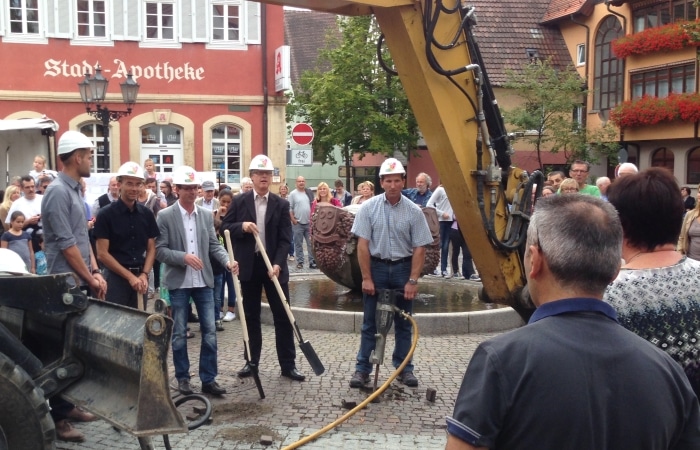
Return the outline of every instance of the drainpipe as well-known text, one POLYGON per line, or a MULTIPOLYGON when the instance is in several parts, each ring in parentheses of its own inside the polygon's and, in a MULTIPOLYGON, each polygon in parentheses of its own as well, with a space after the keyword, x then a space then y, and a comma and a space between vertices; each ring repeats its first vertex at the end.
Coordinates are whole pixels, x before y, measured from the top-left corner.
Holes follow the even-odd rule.
POLYGON ((623 15, 618 13, 611 10, 611 0, 606 0, 605 2, 608 12, 609 12, 614 15, 619 17, 622 19, 623 27, 623 31, 624 35, 626 35, 627 29, 627 18, 623 15))
POLYGON ((262 87, 263 93, 263 116, 262 127, 263 137, 262 154, 268 155, 268 131, 269 127, 268 108, 269 103, 268 96, 268 82, 267 59, 268 55, 267 48, 267 39, 266 4, 261 2, 261 36, 262 40, 261 44, 262 58, 262 77, 263 83, 262 87))

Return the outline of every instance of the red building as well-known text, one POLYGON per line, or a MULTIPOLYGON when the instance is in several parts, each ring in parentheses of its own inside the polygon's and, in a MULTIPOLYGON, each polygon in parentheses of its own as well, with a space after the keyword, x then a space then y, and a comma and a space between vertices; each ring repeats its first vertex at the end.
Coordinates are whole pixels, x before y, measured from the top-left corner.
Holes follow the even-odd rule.
MULTIPOLYGON (((215 171, 221 183, 236 185, 246 173, 251 156, 266 152, 283 173, 285 164, 285 97, 275 90, 275 50, 283 44, 283 7, 240 0, 68 0, 24 1, 0 0, 0 59, 3 63, 3 76, 0 82, 0 119, 49 117, 60 124, 59 137, 65 129, 79 130, 94 140, 97 146, 93 168, 94 172, 114 172, 125 161, 155 160, 158 171, 169 172, 179 165, 187 164, 199 171, 215 171), (103 124, 86 112, 77 87, 98 63, 110 84, 104 105, 113 110, 125 110, 118 86, 130 71, 141 87, 131 114, 111 123, 109 133, 109 155, 105 153, 103 124)), ((32 154, 26 167, 9 169, 17 176, 31 169, 32 154)))

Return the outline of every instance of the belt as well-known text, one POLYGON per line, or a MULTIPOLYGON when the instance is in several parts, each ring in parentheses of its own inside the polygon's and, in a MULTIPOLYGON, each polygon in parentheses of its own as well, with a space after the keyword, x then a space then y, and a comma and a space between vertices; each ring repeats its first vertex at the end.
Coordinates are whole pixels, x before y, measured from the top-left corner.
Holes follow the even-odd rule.
POLYGON ((373 256, 371 256, 371 260, 382 263, 390 265, 393 265, 407 262, 412 260, 412 256, 408 256, 397 260, 383 259, 373 256))
POLYGON ((132 274, 139 275, 142 273, 142 266, 134 267, 126 267, 126 266, 124 267, 132 273, 132 274))

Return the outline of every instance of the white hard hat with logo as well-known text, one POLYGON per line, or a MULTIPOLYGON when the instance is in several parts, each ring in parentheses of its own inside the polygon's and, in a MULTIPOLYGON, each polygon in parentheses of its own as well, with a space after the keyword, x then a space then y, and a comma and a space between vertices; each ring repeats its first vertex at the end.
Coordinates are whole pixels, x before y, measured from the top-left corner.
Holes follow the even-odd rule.
POLYGON ((130 177, 137 178, 143 181, 145 180, 144 176, 144 172, 142 168, 135 162, 130 161, 125 163, 118 169, 117 173, 117 177, 127 176, 130 177))
POLYGON ((172 182, 176 185, 199 185, 200 183, 196 171, 192 168, 188 166, 179 166, 173 173, 173 177, 172 182))
POLYGON ((90 149, 95 147, 94 143, 86 136, 84 134, 77 131, 69 130, 64 133, 59 140, 57 154, 59 155, 71 153, 77 149, 83 149, 85 148, 90 149))
POLYGON ((16 252, 5 248, 0 248, 0 275, 11 274, 29 274, 29 273, 23 260, 16 252))
POLYGON ((269 157, 265 155, 256 155, 251 161, 249 167, 249 171, 255 170, 262 171, 274 171, 274 167, 269 157))
POLYGON ((402 163, 395 158, 387 158, 382 164, 379 172, 379 176, 395 174, 405 175, 406 173, 402 163))

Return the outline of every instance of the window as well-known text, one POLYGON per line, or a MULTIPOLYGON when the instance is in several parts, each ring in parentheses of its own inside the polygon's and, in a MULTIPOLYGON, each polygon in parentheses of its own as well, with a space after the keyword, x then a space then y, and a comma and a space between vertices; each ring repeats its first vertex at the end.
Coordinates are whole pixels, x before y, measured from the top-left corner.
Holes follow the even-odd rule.
POLYGON ((595 38, 595 57, 594 80, 594 100, 593 109, 599 111, 608 111, 618 104, 622 100, 623 92, 623 71, 624 73, 623 61, 616 58, 611 48, 611 42, 624 34, 619 21, 615 16, 608 16, 601 24, 595 38))
POLYGON ((646 95, 663 98, 672 93, 690 93, 695 92, 695 63, 686 64, 668 67, 661 69, 639 73, 634 73, 631 76, 632 94, 633 99, 646 95))
POLYGON ((211 156, 212 166, 211 170, 215 172, 218 182, 228 184, 232 187, 236 187, 240 186, 241 174, 241 129, 231 124, 223 124, 215 126, 211 131, 211 143, 212 141, 211 156))
POLYGON ((652 153, 652 167, 664 167, 668 169, 673 173, 674 167, 674 154, 665 147, 661 147, 652 153))
POLYGON ((213 42, 240 42, 241 33, 240 24, 241 26, 240 13, 242 9, 239 4, 218 4, 212 4, 212 36, 211 38, 213 42))
POLYGON ((578 66, 584 65, 586 62, 586 45, 584 44, 578 44, 577 47, 577 58, 576 62, 578 66))
POLYGON ((9 34, 32 36, 37 36, 41 35, 40 22, 39 0, 10 0, 9 5, 9 34))
POLYGON ((696 147, 688 153, 687 168, 687 172, 686 183, 691 184, 700 184, 700 147, 696 147))
POLYGON ((94 173, 110 173, 110 167, 109 158, 105 157, 104 134, 103 124, 93 123, 82 126, 79 131, 88 137, 92 141, 95 146, 96 150, 93 154, 93 158, 91 170, 94 173))
POLYGON ((181 128, 174 125, 157 125, 153 124, 141 128, 141 153, 143 161, 147 158, 151 159, 154 164, 156 172, 171 173, 177 167, 182 164, 182 154, 183 132, 181 128))
POLYGON ((150 1, 145 3, 145 29, 143 46, 160 47, 180 47, 177 37, 175 10, 175 3, 171 1, 150 1))
POLYGON ((107 38, 106 17, 106 0, 79 0, 77 3, 77 34, 79 37, 92 38, 107 38))
POLYGON ((695 20, 696 16, 696 9, 693 5, 693 0, 675 0, 658 2, 653 5, 633 11, 633 30, 635 33, 647 29, 662 26, 674 22, 689 20, 690 21, 695 20))

